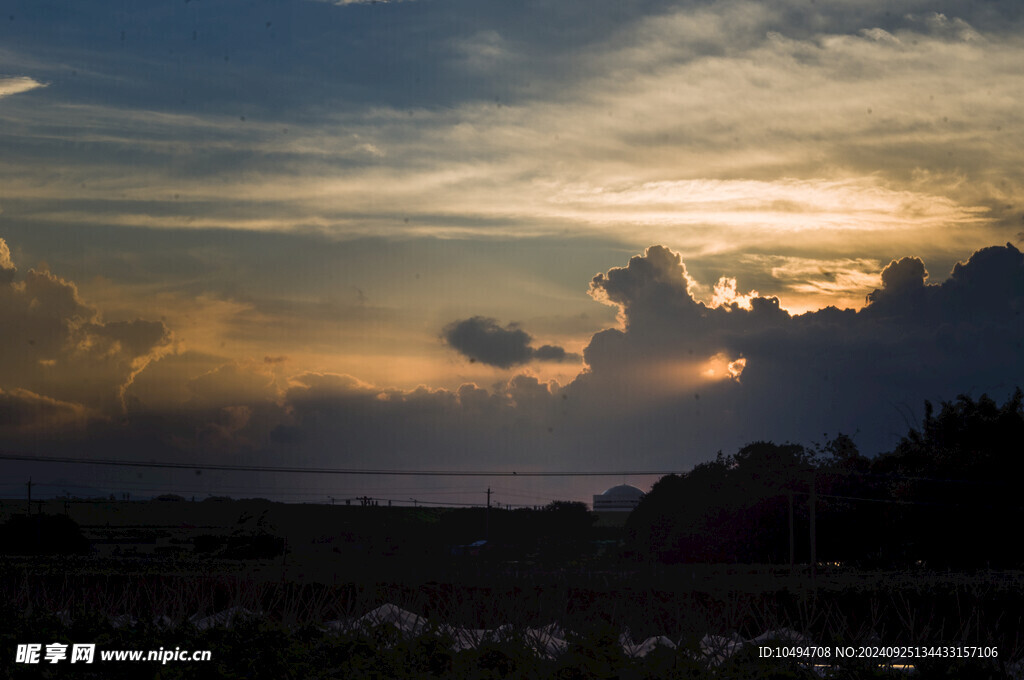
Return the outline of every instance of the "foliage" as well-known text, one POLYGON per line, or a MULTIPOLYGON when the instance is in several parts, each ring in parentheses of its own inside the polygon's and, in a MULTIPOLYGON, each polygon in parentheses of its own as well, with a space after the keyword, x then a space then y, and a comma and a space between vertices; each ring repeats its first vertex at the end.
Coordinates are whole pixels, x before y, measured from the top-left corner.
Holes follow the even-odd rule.
MULTIPOLYGON (((493 581, 486 586, 422 584, 412 589, 395 584, 318 586, 254 581, 241 575, 194 574, 126 577, 95 569, 95 558, 50 558, 0 560, 0 646, 9 650, 25 642, 95 642, 100 649, 210 649, 214 655, 211 663, 103 664, 81 677, 144 678, 521 678, 525 679, 614 677, 629 680, 667 679, 810 678, 806 665, 791 659, 760 659, 751 646, 719 665, 706 661, 699 644, 706 634, 751 638, 767 630, 792 629, 823 645, 966 643, 1000 648, 995 660, 938 659, 919 664, 919 677, 1007 678, 1006 664, 1021 656, 1019 612, 1024 605, 1024 573, 852 572, 820 575, 817 587, 767 571, 758 583, 751 573, 725 566, 670 567, 659 575, 627 574, 601 588, 545 584, 539 611, 523 611, 521 599, 531 588, 493 581), (351 620, 387 601, 425 616, 430 623, 413 635, 386 624, 358 627, 325 626, 324 621, 351 620), (551 657, 537 655, 525 631, 553 621, 570 646, 551 657), (493 628, 508 623, 502 635, 456 652, 451 631, 440 624, 493 628), (629 628, 638 642, 650 635, 667 635, 679 649, 659 647, 641 659, 625 655, 618 635, 629 628), (234 607, 263 612, 258 616, 236 618, 231 626, 205 627, 202 616, 234 607)), ((831 677, 853 680, 895 677, 874 663, 852 660, 831 677)), ((68 674, 69 666, 27 668, 0 664, 0 677, 55 677, 68 674)))
POLYGON ((628 520, 631 553, 640 558, 664 563, 702 562, 788 563, 791 549, 798 562, 808 562, 813 498, 817 559, 822 562, 856 563, 866 566, 901 566, 921 564, 964 567, 1011 567, 1024 565, 1024 545, 1007 537, 1005 528, 1024 522, 1024 508, 1014 486, 1024 473, 1024 458, 1018 450, 1024 438, 1024 395, 1019 388, 1001 407, 985 394, 976 400, 964 395, 942 405, 938 412, 926 401, 922 427, 910 430, 893 451, 871 460, 861 455, 851 437, 842 434, 810 451, 796 444, 752 443, 730 456, 719 456, 686 474, 661 478, 628 520))
POLYGON ((90 548, 89 542, 83 535, 77 523, 67 517, 59 515, 13 515, 0 526, 0 552, 7 554, 78 554, 87 553, 90 548))
POLYGON ((664 562, 781 562, 787 553, 787 500, 789 492, 805 489, 812 463, 811 455, 801 446, 793 444, 779 445, 768 442, 756 442, 748 445, 732 456, 719 455, 715 460, 697 466, 689 474, 668 476, 657 482, 629 518, 627 527, 631 534, 632 546, 637 553, 664 562))

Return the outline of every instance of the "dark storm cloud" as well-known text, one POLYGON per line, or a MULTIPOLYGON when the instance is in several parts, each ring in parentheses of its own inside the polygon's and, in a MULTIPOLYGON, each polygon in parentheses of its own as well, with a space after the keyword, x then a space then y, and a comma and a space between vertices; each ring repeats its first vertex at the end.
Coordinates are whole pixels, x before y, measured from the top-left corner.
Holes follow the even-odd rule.
POLYGON ((495 319, 477 316, 465 320, 454 322, 445 327, 442 337, 450 346, 471 360, 503 368, 524 364, 532 358, 533 352, 529 345, 533 338, 514 323, 502 328, 495 319))
POLYGON ((533 350, 533 356, 536 360, 543 361, 566 361, 575 356, 568 353, 562 347, 551 345, 543 345, 533 350))
POLYGON ((475 316, 464 320, 453 322, 445 327, 442 333, 443 340, 454 349, 471 360, 502 368, 508 368, 527 363, 532 360, 543 361, 578 361, 578 356, 567 352, 561 347, 546 344, 536 349, 531 346, 532 337, 513 322, 503 328, 495 319, 475 316))

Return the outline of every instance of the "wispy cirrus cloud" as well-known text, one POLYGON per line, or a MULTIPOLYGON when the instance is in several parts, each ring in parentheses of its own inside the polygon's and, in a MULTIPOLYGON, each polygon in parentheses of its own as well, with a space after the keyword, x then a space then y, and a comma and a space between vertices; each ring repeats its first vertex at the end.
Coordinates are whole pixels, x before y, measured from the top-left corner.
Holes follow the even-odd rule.
POLYGON ((25 75, 18 77, 0 77, 0 97, 4 97, 29 91, 48 86, 45 84, 25 75))
MULTIPOLYGON (((455 24, 446 20, 461 4, 403 3, 376 11, 346 12, 307 2, 293 16, 310 42, 288 41, 280 20, 255 22, 242 41, 225 34, 211 47, 213 27, 179 7, 166 44, 145 54, 149 65, 162 63, 171 50, 210 69, 149 69, 155 83, 101 99, 50 88, 47 108, 29 98, 8 97, 0 109, 0 197, 8 224, 211 232, 231 229, 239 243, 264 235, 313 233, 340 243, 371 236, 418 243, 406 262, 437 261, 424 243, 599 241, 626 252, 663 242, 684 255, 701 300, 745 298, 751 290, 780 297, 783 308, 802 312, 827 305, 862 307, 881 264, 909 252, 939 263, 935 271, 947 271, 956 257, 983 245, 1017 240, 1024 197, 1018 140, 1024 133, 1017 107, 1024 94, 1024 40, 997 15, 987 16, 970 3, 946 2, 938 15, 917 0, 899 0, 885 13, 851 3, 774 2, 636 3, 560 36, 551 27, 578 21, 570 9, 541 9, 527 31, 493 7, 455 24), (352 33, 336 41, 340 15, 354 22, 373 14, 390 41, 376 52, 352 33), (408 96, 397 83, 410 59, 429 66, 417 75, 438 98, 408 96), (294 48, 303 65, 263 63, 255 45, 294 48), (343 65, 358 62, 388 75, 368 89, 343 65), (244 74, 255 87, 225 88, 222 84, 244 74)), ((477 286, 461 286, 459 309, 441 308, 451 296, 424 293, 421 279, 401 290, 381 270, 344 286, 378 284, 397 320, 386 335, 419 338, 411 363, 437 361, 436 332, 445 322, 481 313, 530 323, 530 315, 554 315, 556 303, 576 315, 586 311, 581 288, 567 276, 551 294, 525 275, 546 249, 537 244, 502 261, 511 280, 498 310, 482 306, 477 286)), ((284 326, 281 307, 245 297, 222 282, 209 299, 251 310, 237 315, 251 335, 284 326)), ((321 291, 292 291, 289 325, 306 310, 314 323, 321 291)), ((82 73, 134 67, 107 50, 94 64, 83 51, 82 73)), ((251 354, 303 355, 282 343, 251 354)), ((358 318, 354 305, 327 305, 342 318, 358 318)), ((550 338, 576 352, 583 337, 550 338)), ((201 274, 179 285, 194 295, 201 274)), ((320 368, 347 372, 355 368, 324 363, 320 368)))
MULTIPOLYGON (((644 18, 569 58, 582 64, 574 78, 507 101, 465 101, 454 107, 403 110, 385 106, 343 111, 287 124, 275 120, 90 107, 71 108, 20 121, 19 136, 42 143, 71 135, 94 150, 117 149, 136 158, 132 174, 96 167, 94 158, 66 158, 67 186, 21 180, 32 173, 21 164, 3 198, 87 196, 126 206, 118 224, 209 227, 220 218, 225 226, 287 230, 297 222, 345 237, 370 222, 389 232, 466 237, 535 234, 543 223, 578 233, 628 234, 638 243, 667 239, 692 253, 725 248, 752 235, 804 230, 813 238, 865 230, 917 233, 943 225, 973 228, 1004 219, 1005 206, 1019 204, 1016 156, 1001 140, 1022 131, 1013 106, 1024 92, 1024 80, 1016 66, 1024 53, 1024 42, 1011 35, 984 35, 959 19, 928 14, 885 29, 867 25, 848 33, 830 31, 826 16, 815 31, 778 32, 779 6, 732 3, 644 18), (204 202, 186 219, 161 218, 161 199, 204 202), (220 206, 267 206, 259 217, 224 213, 220 206), (190 149, 179 141, 199 136, 209 142, 190 149), (152 213, 140 212, 137 201, 152 202, 152 213), (84 191, 76 175, 92 175, 84 191)), ((452 65, 466 58, 500 75, 511 47, 499 30, 485 30, 451 39, 452 65)), ((51 205, 41 216, 75 219, 51 205)), ((515 69, 533 68, 521 60, 515 69)))

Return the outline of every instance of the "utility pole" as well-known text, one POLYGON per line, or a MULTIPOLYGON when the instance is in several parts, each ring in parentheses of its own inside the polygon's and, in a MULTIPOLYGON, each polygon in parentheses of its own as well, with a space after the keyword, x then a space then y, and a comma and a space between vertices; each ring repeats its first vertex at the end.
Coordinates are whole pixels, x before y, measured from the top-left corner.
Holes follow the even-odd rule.
POLYGON ((27 514, 31 516, 31 493, 32 481, 30 477, 27 483, 27 514))
POLYGON ((490 500, 492 492, 491 488, 489 486, 487 489, 487 503, 485 515, 485 540, 489 540, 489 513, 491 504, 490 500))
POLYGON ((795 561, 794 532, 794 500, 793 491, 789 490, 787 494, 788 498, 788 517, 789 539, 789 556, 790 574, 792 575, 794 571, 795 561))
POLYGON ((809 505, 810 543, 810 570, 812 582, 814 581, 816 574, 816 559, 817 555, 816 546, 816 473, 812 471, 810 488, 809 505))

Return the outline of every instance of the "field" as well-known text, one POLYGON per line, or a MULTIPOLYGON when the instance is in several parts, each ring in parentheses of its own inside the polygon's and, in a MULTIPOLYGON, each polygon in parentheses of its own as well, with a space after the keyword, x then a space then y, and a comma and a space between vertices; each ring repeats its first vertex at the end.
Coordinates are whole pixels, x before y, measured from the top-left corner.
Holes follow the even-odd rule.
MULTIPOLYGON (((1024 652, 1024 572, 867 571, 822 564, 813 582, 805 566, 792 572, 782 565, 686 565, 654 567, 630 562, 606 546, 568 560, 536 553, 510 555, 507 551, 467 554, 431 544, 444 522, 444 511, 317 506, 275 506, 258 503, 101 503, 68 509, 80 521, 94 549, 85 555, 7 556, 0 563, 4 648, 28 642, 94 642, 108 649, 211 649, 212 662, 96 665, 96 677, 527 677, 531 678, 638 677, 736 678, 743 677, 890 677, 899 671, 863 659, 815 669, 804 660, 757 659, 756 646, 737 644, 771 631, 789 631, 806 645, 970 645, 998 650, 995 659, 921 659, 914 663, 917 677, 1020 677, 1017 663, 1024 652), (261 526, 287 538, 287 548, 274 557, 226 557, 233 536, 258 536, 261 526), (379 531, 385 518, 394 538, 413 528, 424 536, 410 548, 384 540, 367 543, 360 524, 379 531), (391 619, 359 619, 387 604, 423 618, 413 629, 391 619), (541 629, 562 642, 538 652, 536 636, 541 629), (637 648, 642 641, 662 636, 672 644, 637 648), (484 631, 467 642, 461 630, 484 631), (205 539, 220 548, 197 552, 205 539)), ((56 677, 70 668, 14 665, 6 677, 37 677, 45 669, 56 677)), ((603 529, 596 534, 603 545, 616 541, 603 529)), ((42 511, 64 512, 55 504, 42 511)))

